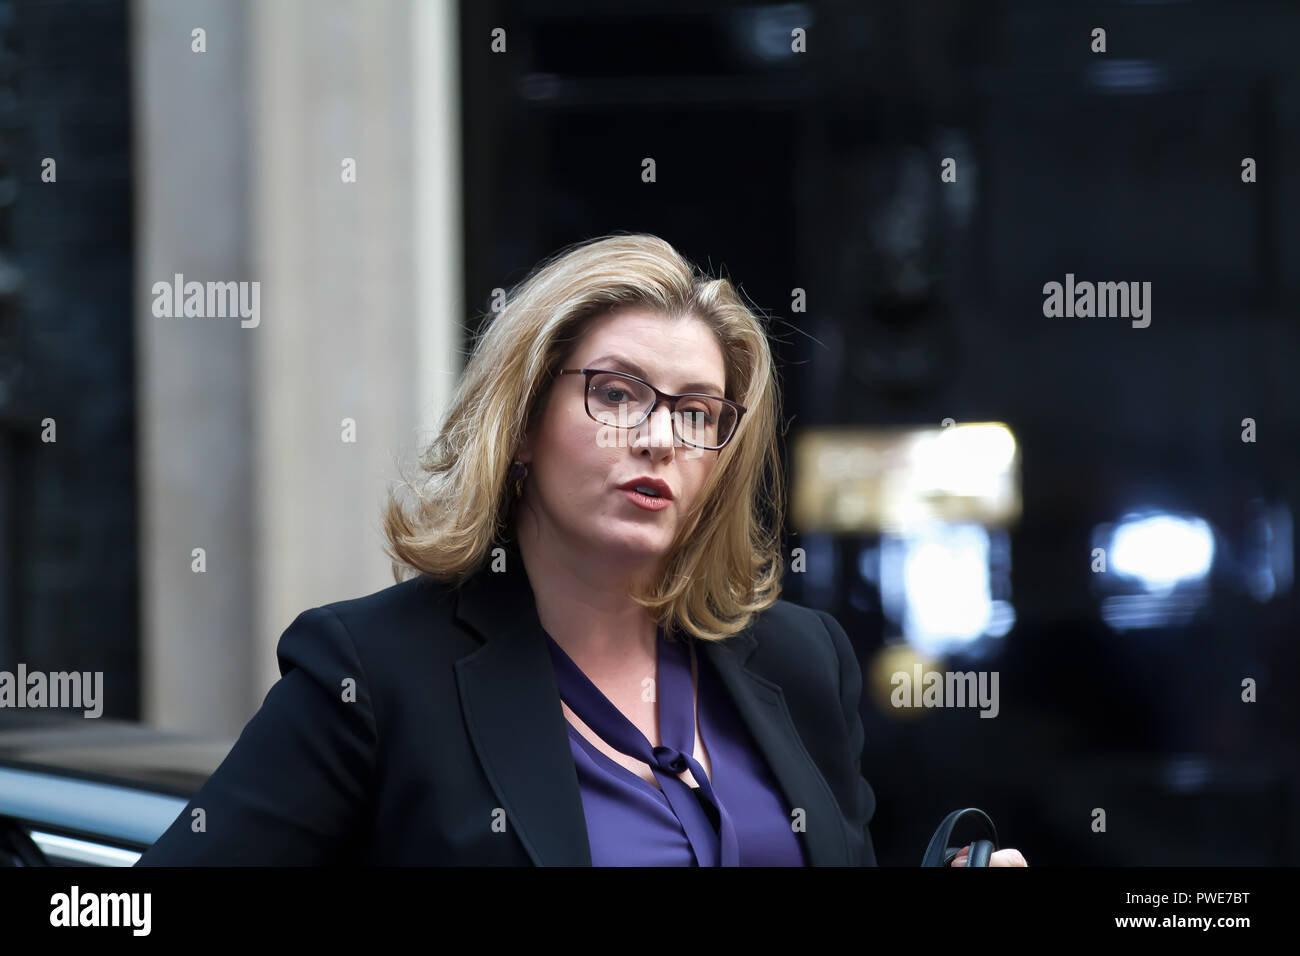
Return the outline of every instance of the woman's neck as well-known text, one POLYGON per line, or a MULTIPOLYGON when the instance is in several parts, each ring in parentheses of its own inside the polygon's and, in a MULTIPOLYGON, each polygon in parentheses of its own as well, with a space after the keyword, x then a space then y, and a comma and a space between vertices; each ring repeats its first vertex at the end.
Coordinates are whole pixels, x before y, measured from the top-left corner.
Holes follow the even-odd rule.
POLYGON ((654 659, 656 652, 657 625, 647 610, 632 599, 628 592, 637 578, 629 572, 616 573, 619 566, 594 555, 569 555, 554 535, 546 539, 528 533, 526 525, 516 530, 516 539, 534 597, 539 620, 545 630, 571 658, 588 662, 654 659))

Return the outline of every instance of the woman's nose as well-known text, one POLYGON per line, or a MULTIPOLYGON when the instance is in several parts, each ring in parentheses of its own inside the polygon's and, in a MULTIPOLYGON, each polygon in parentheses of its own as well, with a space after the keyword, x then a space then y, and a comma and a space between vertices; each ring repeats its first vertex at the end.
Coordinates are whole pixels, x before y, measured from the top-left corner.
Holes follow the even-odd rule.
POLYGON ((672 447, 676 444, 671 414, 667 406, 662 404, 653 410, 650 416, 636 429, 633 444, 638 447, 648 443, 650 447, 672 447))

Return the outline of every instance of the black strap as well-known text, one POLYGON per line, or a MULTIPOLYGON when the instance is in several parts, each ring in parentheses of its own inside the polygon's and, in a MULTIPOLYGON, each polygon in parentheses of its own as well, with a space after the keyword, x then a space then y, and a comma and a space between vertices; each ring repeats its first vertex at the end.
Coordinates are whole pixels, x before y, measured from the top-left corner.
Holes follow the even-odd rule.
POLYGON ((950 846, 951 836, 959 821, 965 818, 975 819, 986 838, 973 841, 966 865, 988 867, 991 855, 997 847, 997 834, 992 820, 980 809, 972 807, 954 811, 946 816, 932 836, 921 863, 921 867, 934 867, 947 866, 960 851, 961 845, 956 847, 950 846))

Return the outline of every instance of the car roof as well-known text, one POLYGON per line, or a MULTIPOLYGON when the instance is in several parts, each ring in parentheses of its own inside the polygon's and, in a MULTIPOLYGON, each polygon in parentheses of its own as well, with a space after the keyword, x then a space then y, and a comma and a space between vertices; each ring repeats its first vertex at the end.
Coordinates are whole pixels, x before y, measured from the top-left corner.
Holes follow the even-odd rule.
POLYGON ((127 721, 34 713, 0 713, 0 764, 14 768, 45 771, 64 776, 112 783, 168 794, 189 797, 195 794, 232 748, 235 740, 167 731, 127 721))

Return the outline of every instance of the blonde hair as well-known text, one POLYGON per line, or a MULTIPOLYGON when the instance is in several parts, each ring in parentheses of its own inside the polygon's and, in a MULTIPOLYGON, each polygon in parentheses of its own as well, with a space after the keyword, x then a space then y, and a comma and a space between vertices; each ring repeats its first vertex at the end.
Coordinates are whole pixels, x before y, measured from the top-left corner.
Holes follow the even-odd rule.
POLYGON ((396 580, 410 570, 458 584, 478 570, 513 518, 514 492, 506 474, 535 414, 542 408, 561 364, 576 346, 592 320, 625 307, 643 307, 671 319, 696 317, 713 329, 724 355, 726 396, 747 408, 731 441, 720 453, 663 561, 653 593, 632 595, 668 633, 683 630, 705 640, 719 640, 738 632, 779 598, 783 568, 780 551, 784 496, 777 433, 781 395, 764 324, 727 279, 708 277, 664 240, 653 235, 618 233, 572 245, 539 264, 508 296, 503 309, 481 330, 437 435, 421 456, 419 478, 401 483, 416 494, 413 503, 401 505, 395 488, 384 509, 383 523, 396 580))

